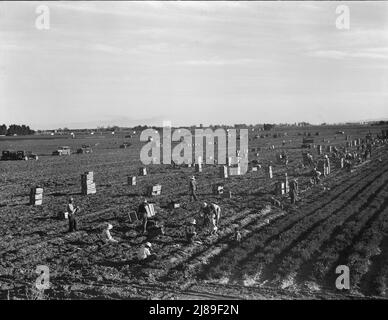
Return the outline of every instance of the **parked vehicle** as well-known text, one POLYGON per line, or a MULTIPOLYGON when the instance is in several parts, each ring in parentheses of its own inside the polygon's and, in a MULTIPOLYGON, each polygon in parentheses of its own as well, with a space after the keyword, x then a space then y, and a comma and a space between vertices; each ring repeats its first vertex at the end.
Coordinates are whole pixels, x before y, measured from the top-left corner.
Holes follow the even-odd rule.
POLYGON ((82 147, 78 149, 77 148, 77 153, 80 154, 85 154, 92 153, 93 151, 90 145, 82 145, 82 147))
POLYGON ((51 154, 54 155, 60 155, 58 156, 67 155, 71 155, 71 151, 70 147, 66 146, 62 146, 60 147, 51 154))
POLYGON ((124 149, 130 146, 132 144, 128 143, 124 143, 120 145, 121 146, 119 147, 124 149))
POLYGON ((4 161, 11 160, 29 160, 33 159, 34 160, 38 160, 38 155, 33 153, 30 151, 14 151, 6 150, 2 152, 1 160, 6 160, 4 161))

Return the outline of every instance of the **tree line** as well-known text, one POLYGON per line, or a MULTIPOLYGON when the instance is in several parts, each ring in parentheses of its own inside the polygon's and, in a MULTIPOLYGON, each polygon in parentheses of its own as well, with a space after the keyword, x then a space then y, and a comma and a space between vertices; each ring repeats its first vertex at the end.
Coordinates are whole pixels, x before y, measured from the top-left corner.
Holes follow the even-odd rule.
POLYGON ((8 127, 4 124, 2 125, 0 125, 0 135, 30 135, 35 133, 35 131, 29 128, 31 127, 24 125, 19 125, 13 124, 8 127))

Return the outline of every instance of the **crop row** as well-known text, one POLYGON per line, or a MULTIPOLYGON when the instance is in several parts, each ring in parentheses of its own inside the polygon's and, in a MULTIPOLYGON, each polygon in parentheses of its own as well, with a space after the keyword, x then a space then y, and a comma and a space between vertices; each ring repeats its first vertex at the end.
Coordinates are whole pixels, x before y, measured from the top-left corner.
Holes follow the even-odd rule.
MULTIPOLYGON (((297 243, 285 257, 281 262, 278 268, 280 276, 284 276, 288 273, 301 270, 302 265, 308 261, 315 252, 320 252, 324 243, 331 240, 333 234, 340 229, 345 231, 347 227, 346 222, 352 219, 356 219, 356 226, 360 229, 370 216, 374 216, 371 210, 371 204, 382 205, 384 202, 386 194, 384 189, 388 186, 388 181, 378 181, 383 179, 377 179, 361 194, 353 201, 347 204, 341 209, 333 212, 329 212, 330 215, 328 219, 321 223, 305 238, 297 243)), ((326 263, 333 260, 329 256, 325 255, 325 259, 326 263)), ((353 228, 356 232, 354 223, 349 223, 353 228)))
POLYGON ((346 184, 341 184, 338 188, 334 189, 338 192, 333 197, 327 200, 326 204, 321 203, 310 206, 311 210, 309 213, 301 212, 301 211, 291 214, 268 227, 259 234, 254 234, 249 238, 245 240, 243 244, 226 252, 211 263, 210 267, 205 268, 204 272, 209 277, 218 277, 224 274, 230 273, 236 266, 243 266, 252 255, 256 253, 262 254, 262 252, 265 248, 265 244, 279 237, 284 239, 284 231, 292 229, 293 226, 302 221, 309 215, 314 215, 318 209, 324 207, 334 200, 342 195, 348 194, 354 194, 354 189, 359 188, 359 183, 370 177, 370 173, 369 171, 360 176, 354 177, 357 181, 350 181, 346 184))
MULTIPOLYGON (((350 280, 352 289, 357 290, 361 290, 361 281, 365 275, 369 272, 371 264, 372 257, 380 255, 382 251, 387 249, 385 248, 380 248, 381 244, 388 229, 388 202, 387 200, 382 208, 379 217, 369 224, 359 237, 358 241, 353 244, 352 249, 348 255, 345 264, 350 268, 350 280)), ((384 288, 384 279, 380 277, 381 282, 377 283, 379 288, 384 288)))
POLYGON ((314 251, 318 249, 322 241, 330 235, 330 231, 347 216, 351 215, 363 205, 369 203, 368 195, 375 190, 380 183, 374 180, 376 176, 369 176, 366 184, 360 189, 360 186, 354 186, 347 192, 324 208, 316 212, 316 214, 307 217, 301 220, 292 228, 283 233, 273 241, 267 244, 263 252, 259 252, 248 260, 241 273, 251 271, 256 272, 261 270, 265 266, 262 277, 266 280, 270 280, 275 270, 278 270, 278 278, 298 269, 302 262, 308 259, 314 251), (342 212, 348 207, 350 201, 352 204, 352 208, 348 208, 346 215, 342 212), (339 222, 335 221, 339 216, 339 222))

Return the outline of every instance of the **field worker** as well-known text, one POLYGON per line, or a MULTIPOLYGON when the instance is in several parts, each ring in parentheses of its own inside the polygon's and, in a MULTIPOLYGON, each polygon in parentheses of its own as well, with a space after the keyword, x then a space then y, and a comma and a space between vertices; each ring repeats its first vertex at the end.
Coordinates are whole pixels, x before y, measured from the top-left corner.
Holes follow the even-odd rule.
POLYGON ((316 167, 314 167, 312 174, 313 175, 313 179, 316 185, 317 184, 320 182, 320 177, 322 173, 319 170, 318 172, 316 167))
POLYGON ((210 223, 211 221, 210 228, 210 232, 211 236, 213 234, 217 234, 218 229, 217 222, 217 216, 215 212, 213 211, 211 215, 211 218, 210 223))
POLYGON ((143 228, 143 234, 147 233, 147 222, 148 220, 146 206, 147 208, 148 203, 147 199, 144 199, 142 203, 140 204, 138 208, 138 214, 140 219, 141 216, 143 228))
POLYGON ((241 237, 242 239, 241 233, 238 229, 238 227, 235 227, 233 238, 233 239, 236 243, 240 243, 241 241, 241 237))
POLYGON ((138 253, 137 257, 139 261, 149 261, 156 257, 155 256, 151 254, 151 246, 152 246, 150 242, 146 242, 143 246, 141 246, 138 252, 138 253))
POLYGON ((112 237, 111 232, 110 234, 110 230, 114 229, 112 225, 108 223, 106 229, 104 231, 104 236, 106 237, 107 241, 117 243, 118 241, 112 237))
POLYGON ((212 223, 212 219, 214 219, 214 225, 218 227, 221 215, 221 209, 218 205, 213 203, 209 204, 208 204, 205 202, 204 201, 202 208, 203 215, 200 215, 204 217, 204 227, 209 225, 209 223, 212 223))
POLYGON ((297 181, 294 179, 289 182, 289 193, 291 201, 291 204, 295 204, 297 196, 298 188, 297 181))
POLYGON ((200 216, 203 217, 203 227, 205 228, 209 226, 210 222, 210 214, 211 216, 210 206, 205 202, 204 201, 201 209, 200 216))
POLYGON ((69 224, 69 228, 68 232, 78 231, 77 230, 77 223, 76 219, 75 214, 79 208, 80 207, 76 207, 75 209, 74 203, 74 199, 71 197, 70 196, 68 203, 67 208, 69 224))
POLYGON ((369 152, 370 156, 372 155, 372 144, 370 143, 368 143, 366 147, 369 152))
POLYGON ((310 167, 313 166, 313 156, 309 153, 307 153, 308 164, 310 167))
POLYGON ((196 224, 196 220, 194 219, 192 219, 188 225, 186 227, 186 238, 189 243, 193 243, 197 235, 196 228, 195 229, 196 224))
POLYGON ((219 227, 219 223, 221 215, 221 210, 220 206, 216 205, 217 204, 212 204, 212 208, 213 210, 214 216, 216 223, 217 228, 219 227))
POLYGON ((193 201, 193 200, 197 201, 198 199, 196 193, 197 188, 197 184, 195 178, 195 176, 192 176, 189 183, 190 196, 190 200, 193 201))
POLYGON ((329 155, 325 155, 324 160, 324 166, 326 173, 325 171, 325 175, 329 175, 330 173, 330 160, 328 156, 329 155))

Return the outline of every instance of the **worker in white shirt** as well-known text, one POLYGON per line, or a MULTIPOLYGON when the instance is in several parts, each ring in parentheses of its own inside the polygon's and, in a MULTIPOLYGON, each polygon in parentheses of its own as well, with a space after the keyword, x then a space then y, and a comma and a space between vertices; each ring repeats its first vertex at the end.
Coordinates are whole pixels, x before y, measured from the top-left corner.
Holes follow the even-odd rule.
POLYGON ((112 225, 108 223, 107 226, 107 227, 104 231, 104 236, 105 236, 107 241, 115 243, 119 242, 117 240, 113 238, 110 232, 111 229, 113 229, 113 226, 112 225))
POLYGON ((137 256, 139 261, 150 261, 154 259, 155 259, 156 256, 153 254, 151 254, 151 246, 152 246, 150 242, 147 242, 142 246, 140 248, 137 256))
POLYGON ((69 223, 69 228, 68 232, 78 231, 77 224, 77 223, 75 215, 76 213, 79 209, 79 207, 75 207, 74 204, 74 199, 71 197, 70 196, 67 206, 68 217, 69 223))

